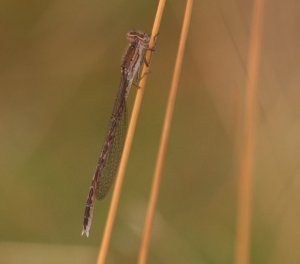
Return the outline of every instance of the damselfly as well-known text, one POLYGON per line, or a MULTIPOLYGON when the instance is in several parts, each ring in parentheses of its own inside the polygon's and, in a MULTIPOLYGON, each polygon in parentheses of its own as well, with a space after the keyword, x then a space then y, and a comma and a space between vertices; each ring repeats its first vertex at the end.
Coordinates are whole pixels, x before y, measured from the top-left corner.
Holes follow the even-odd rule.
POLYGON ((126 100, 130 89, 136 76, 144 61, 144 56, 149 44, 150 39, 148 34, 141 32, 132 31, 132 32, 127 33, 127 38, 130 42, 129 46, 126 52, 121 65, 121 77, 119 89, 111 117, 109 129, 97 164, 96 169, 89 191, 84 214, 83 228, 82 235, 86 234, 88 237, 91 226, 95 199, 101 199, 105 197, 111 186, 119 164, 124 142, 126 130, 126 100))

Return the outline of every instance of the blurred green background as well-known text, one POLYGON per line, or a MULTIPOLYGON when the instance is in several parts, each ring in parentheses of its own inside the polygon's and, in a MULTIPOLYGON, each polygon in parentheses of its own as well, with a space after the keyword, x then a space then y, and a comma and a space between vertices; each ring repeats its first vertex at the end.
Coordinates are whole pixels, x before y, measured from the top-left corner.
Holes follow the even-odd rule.
MULTIPOLYGON (((1 0, 0 5, 0 182, 0 263, 95 263, 111 195, 96 204, 92 229, 89 239, 81 236, 83 210, 89 186, 103 141, 119 82, 121 56, 128 44, 124 35, 132 28, 151 32, 157 1, 84 1, 80 0, 40 1, 1 0)), ((237 167, 236 146, 244 101, 247 59, 252 6, 252 0, 204 0, 195 2, 166 161, 151 244, 149 263, 232 263, 235 237, 237 182, 237 167)), ((251 263, 300 263, 299 198, 300 115, 299 96, 300 72, 299 1, 267 1, 265 8, 262 51, 258 91, 258 123, 252 225, 251 263)), ((169 1, 166 7, 147 85, 130 158, 109 253, 108 263, 136 263, 166 103, 178 42, 185 1, 169 1)), ((133 87, 128 103, 130 109, 135 92, 133 87)))

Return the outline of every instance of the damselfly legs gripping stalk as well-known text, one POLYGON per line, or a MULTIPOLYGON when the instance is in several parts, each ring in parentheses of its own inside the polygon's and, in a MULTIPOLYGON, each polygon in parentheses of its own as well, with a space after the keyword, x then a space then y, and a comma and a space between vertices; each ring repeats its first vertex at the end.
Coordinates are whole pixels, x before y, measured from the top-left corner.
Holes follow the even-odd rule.
POLYGON ((85 233, 88 237, 91 226, 95 199, 100 199, 104 198, 113 182, 119 163, 123 148, 126 131, 126 100, 130 89, 144 61, 144 56, 149 44, 150 38, 148 34, 141 32, 127 32, 127 38, 130 42, 129 46, 126 52, 121 65, 121 77, 118 95, 113 109, 109 129, 97 164, 96 169, 89 191, 84 214, 83 228, 82 235, 85 233))

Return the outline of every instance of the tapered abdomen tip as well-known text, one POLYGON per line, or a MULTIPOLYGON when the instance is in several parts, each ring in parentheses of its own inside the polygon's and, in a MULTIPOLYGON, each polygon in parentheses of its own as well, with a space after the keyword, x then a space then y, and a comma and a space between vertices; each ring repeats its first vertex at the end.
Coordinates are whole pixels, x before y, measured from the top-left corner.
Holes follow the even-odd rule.
POLYGON ((84 236, 82 235, 86 235, 86 237, 89 237, 89 231, 83 228, 81 235, 84 236))

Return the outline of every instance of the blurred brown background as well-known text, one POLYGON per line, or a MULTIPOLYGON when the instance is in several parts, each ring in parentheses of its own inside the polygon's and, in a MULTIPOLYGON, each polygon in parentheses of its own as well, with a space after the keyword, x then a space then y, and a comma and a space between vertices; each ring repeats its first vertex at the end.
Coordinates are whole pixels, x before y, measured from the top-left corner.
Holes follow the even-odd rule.
MULTIPOLYGON (((127 45, 125 35, 128 30, 139 29, 150 33, 157 3, 149 1, 33 1, 1 0, 0 5, 0 178, 0 263, 95 263, 111 195, 96 205, 90 238, 80 237, 85 200, 105 133, 118 87, 121 57, 127 45)), ((236 146, 244 101, 249 33, 253 1, 226 0, 204 0, 195 2, 167 157, 152 240, 149 263, 233 263, 236 218, 237 176, 236 146)), ((259 75, 257 108, 258 120, 252 227, 251 263, 300 263, 299 157, 300 153, 299 96, 300 72, 299 1, 275 1, 267 1, 265 8, 261 64, 259 75)), ((108 263, 135 263, 136 261, 166 103, 177 48, 185 2, 169 1, 166 7, 137 128, 111 244, 108 263)), ((128 102, 131 107, 135 92, 133 88, 128 102)))

